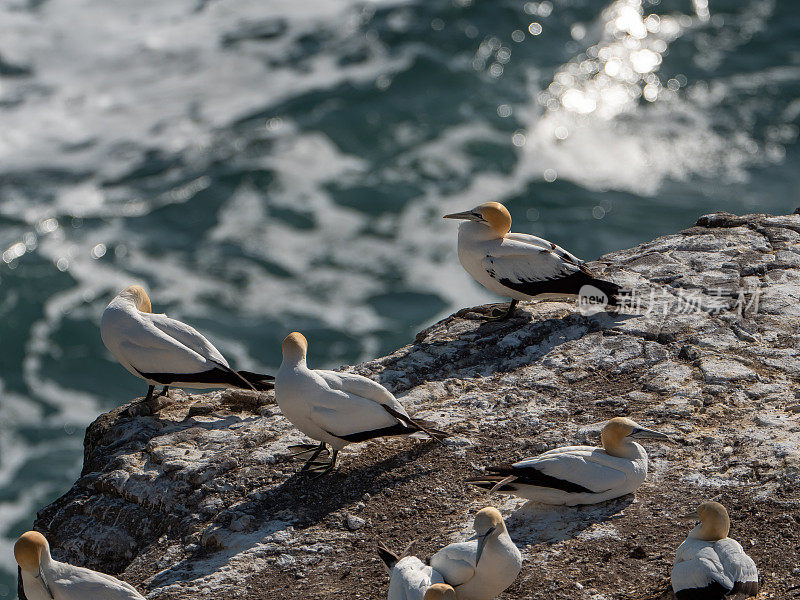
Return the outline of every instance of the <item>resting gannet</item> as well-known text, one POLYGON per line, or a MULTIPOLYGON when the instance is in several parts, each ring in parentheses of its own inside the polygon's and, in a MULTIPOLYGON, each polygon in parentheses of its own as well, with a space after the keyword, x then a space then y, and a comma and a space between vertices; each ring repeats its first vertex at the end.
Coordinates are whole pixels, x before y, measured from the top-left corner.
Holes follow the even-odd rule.
POLYGON ((431 567, 442 575, 446 583, 455 589, 457 600, 491 600, 495 598, 513 583, 521 570, 522 560, 521 553, 509 536, 503 519, 499 511, 493 507, 487 507, 477 512, 474 522, 475 537, 470 541, 451 544, 443 548, 431 557, 430 562, 431 567))
POLYGON ((729 514, 722 504, 711 501, 701 503, 694 516, 699 517, 700 521, 677 550, 671 577, 672 586, 678 600, 719 600, 727 596, 755 596, 759 591, 758 571, 754 562, 744 551, 739 543, 727 537, 730 527, 729 514))
MULTIPOLYGON (((492 292, 512 299, 505 314, 488 318, 491 320, 503 320, 511 316, 519 300, 572 297, 580 294, 584 286, 592 286, 605 294, 608 305, 617 305, 621 288, 616 284, 596 278, 580 259, 553 243, 533 235, 510 233, 511 221, 510 213, 501 203, 488 202, 468 211, 446 215, 442 218, 465 220, 459 227, 458 244, 458 255, 463 268, 479 283, 492 292)), ((583 293, 593 291, 588 287, 583 293)))
POLYGON ((272 388, 273 376, 233 370, 217 349, 202 335, 189 325, 170 318, 163 314, 153 314, 149 297, 141 286, 133 285, 121 291, 109 304, 104 311, 101 320, 101 336, 105 345, 124 368, 150 384, 145 401, 152 399, 155 386, 159 384, 165 386, 160 394, 167 394, 169 386, 196 388, 233 387, 263 391, 272 388))
POLYGON ((302 432, 321 443, 315 446, 303 445, 293 446, 302 450, 295 455, 313 452, 301 470, 327 473, 335 467, 338 452, 347 444, 361 442, 378 437, 410 434, 421 431, 438 440, 446 434, 410 417, 404 408, 385 387, 363 376, 348 373, 308 369, 306 362, 308 343, 302 334, 293 331, 282 342, 283 359, 275 381, 276 400, 283 414, 302 432), (334 448, 328 462, 316 462, 321 453, 328 453, 327 444, 334 448))
POLYGON ((664 434, 642 427, 632 420, 624 417, 614 417, 604 426, 601 436, 603 448, 588 446, 571 446, 554 449, 535 457, 526 459, 510 465, 504 465, 486 468, 491 474, 466 481, 480 487, 514 495, 546 504, 557 505, 575 505, 596 503, 634 492, 645 480, 648 468, 647 452, 633 439, 671 439, 664 434))
POLYGON ((40 532, 28 531, 17 540, 14 547, 14 555, 20 569, 24 593, 28 600, 144 600, 144 596, 140 594, 130 585, 109 575, 54 560, 51 556, 48 542, 40 532))
POLYGON ((415 556, 407 556, 413 545, 413 541, 400 558, 382 544, 378 543, 378 552, 390 576, 390 582, 387 600, 419 600, 450 599, 455 600, 455 595, 450 586, 445 584, 442 575, 415 556), (451 595, 447 595, 447 589, 451 595))

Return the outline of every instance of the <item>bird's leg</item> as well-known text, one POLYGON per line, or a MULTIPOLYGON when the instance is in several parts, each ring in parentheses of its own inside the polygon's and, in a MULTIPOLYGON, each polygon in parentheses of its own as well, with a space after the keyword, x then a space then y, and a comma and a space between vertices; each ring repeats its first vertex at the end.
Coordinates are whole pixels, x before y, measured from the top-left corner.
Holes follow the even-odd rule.
POLYGON ((485 321, 493 321, 497 322, 506 320, 512 315, 518 303, 518 299, 512 299, 509 304, 508 308, 505 313, 498 316, 494 316, 494 309, 493 312, 493 316, 485 317, 485 321))
POLYGON ((313 468, 313 465, 319 464, 321 463, 315 463, 317 457, 321 454, 323 450, 327 450, 325 443, 321 442, 320 444, 313 453, 303 466, 300 471, 302 472, 314 469, 313 468))
POLYGON ((318 453, 323 452, 329 455, 329 451, 323 442, 317 445, 309 444, 301 444, 289 446, 288 448, 293 449, 297 448, 301 450, 288 456, 291 458, 305 454, 314 451, 319 451, 309 460, 313 460, 320 454, 318 453))
POLYGON ((336 465, 338 455, 338 451, 334 449, 329 462, 326 466, 325 463, 314 463, 320 465, 309 469, 309 472, 312 472, 316 474, 314 479, 321 477, 332 471, 336 465))
POLYGON ((165 385, 159 394, 159 396, 168 396, 169 386, 167 385, 165 385))
POLYGON ((149 407, 153 397, 155 386, 153 385, 149 385, 147 393, 145 397, 138 401, 134 402, 120 414, 123 416, 132 416, 134 413, 130 411, 135 407, 149 407))

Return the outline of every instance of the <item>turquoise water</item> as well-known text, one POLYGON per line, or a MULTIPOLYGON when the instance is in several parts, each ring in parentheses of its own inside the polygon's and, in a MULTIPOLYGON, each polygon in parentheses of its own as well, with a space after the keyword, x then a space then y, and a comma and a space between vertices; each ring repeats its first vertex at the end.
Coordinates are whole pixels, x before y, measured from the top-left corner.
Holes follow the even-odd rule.
POLYGON ((455 224, 439 217, 493 199, 508 204, 518 230, 543 235, 587 259, 691 225, 705 211, 791 213, 800 202, 797 136, 800 101, 800 7, 769 1, 497 1, 214 1, 0 0, 0 547, 0 599, 14 596, 12 541, 30 525, 37 509, 64 493, 79 474, 84 428, 98 413, 143 393, 145 386, 112 361, 96 329, 103 307, 122 286, 138 281, 150 290, 155 310, 194 323, 240 368, 273 371, 280 365, 280 339, 295 328, 307 334, 314 366, 345 364, 388 352, 410 341, 417 330, 459 307, 493 299, 462 272, 455 254, 455 224))

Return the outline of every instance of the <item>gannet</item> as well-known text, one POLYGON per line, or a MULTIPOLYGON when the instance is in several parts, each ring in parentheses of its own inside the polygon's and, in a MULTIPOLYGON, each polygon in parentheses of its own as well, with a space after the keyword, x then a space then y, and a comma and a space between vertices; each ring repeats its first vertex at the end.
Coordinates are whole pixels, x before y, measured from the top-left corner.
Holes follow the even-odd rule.
POLYGON ((648 468, 647 452, 634 439, 671 439, 664 434, 642 427, 632 420, 624 417, 614 417, 604 426, 601 436, 603 448, 588 446, 571 446, 554 449, 535 457, 526 459, 510 465, 487 467, 490 474, 466 481, 480 487, 516 495, 531 500, 552 505, 575 505, 596 503, 634 492, 645 480, 648 468))
POLYGON ((54 560, 51 556, 48 542, 40 532, 28 531, 17 540, 14 547, 14 555, 20 569, 23 589, 28 600, 144 600, 144 596, 140 594, 130 585, 112 576, 54 560))
POLYGON ((728 596, 754 596, 759 593, 758 571, 754 562, 744 551, 739 543, 727 537, 730 527, 729 515, 724 506, 718 502, 708 501, 701 504, 693 516, 699 517, 700 522, 690 533, 688 537, 677 549, 671 579, 673 589, 678 600, 718 600, 728 596))
MULTIPOLYGON (((592 286, 605 294, 608 305, 617 305, 621 288, 616 284, 599 279, 585 266, 583 261, 559 246, 542 238, 528 234, 510 233, 512 219, 509 212, 501 203, 487 202, 468 211, 446 215, 442 218, 465 220, 459 227, 458 244, 458 255, 463 268, 479 283, 492 292, 511 299, 508 309, 503 315, 489 317, 489 320, 503 320, 509 318, 520 300, 559 298, 579 296, 584 286, 592 286)), ((591 292, 591 288, 586 288, 582 293, 591 292)), ((595 292, 587 295, 599 295, 595 292)))
POLYGON ((141 286, 133 285, 121 291, 109 304, 104 311, 101 320, 101 336, 105 345, 123 367, 136 376, 148 382, 149 387, 145 402, 151 399, 156 385, 163 385, 162 395, 167 393, 170 386, 197 388, 232 387, 262 391, 271 389, 274 377, 245 371, 234 371, 215 347, 202 335, 189 325, 170 318, 163 314, 153 314, 149 297, 141 286))
POLYGON ((378 552, 390 576, 390 582, 387 600, 413 600, 456 599, 455 595, 450 586, 443 583, 444 579, 440 573, 424 563, 417 557, 408 555, 413 546, 413 542, 406 549, 400 557, 393 553, 383 544, 378 544, 378 552), (449 589, 451 595, 446 594, 449 589))
POLYGON ((404 408, 385 387, 363 376, 348 373, 308 369, 306 362, 308 342, 300 332, 292 332, 282 342, 283 359, 275 381, 275 392, 278 405, 287 419, 306 435, 319 441, 319 446, 299 445, 293 447, 302 449, 296 455, 313 452, 301 470, 326 473, 334 468, 339 451, 346 445, 384 436, 405 435, 421 431, 438 440, 446 434, 410 417, 404 408), (328 453, 327 443, 334 449, 328 462, 315 462, 321 453, 328 453))
POLYGON ((470 541, 451 544, 443 548, 431 557, 430 566, 442 575, 446 583, 452 586, 455 590, 458 600, 490 600, 495 598, 514 582, 521 569, 522 561, 521 553, 509 536, 503 519, 499 511, 493 507, 487 507, 477 512, 474 522, 475 537, 470 541))

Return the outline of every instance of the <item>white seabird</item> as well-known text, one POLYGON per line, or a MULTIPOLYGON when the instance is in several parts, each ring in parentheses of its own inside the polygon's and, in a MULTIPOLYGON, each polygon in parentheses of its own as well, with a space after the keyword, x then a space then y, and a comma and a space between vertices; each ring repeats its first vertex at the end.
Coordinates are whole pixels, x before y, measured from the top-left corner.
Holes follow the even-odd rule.
POLYGON ((599 279, 585 266, 583 261, 559 246, 542 238, 528 234, 510 233, 512 219, 509 212, 501 203, 487 202, 468 211, 446 215, 442 218, 465 220, 459 227, 458 242, 458 255, 463 268, 479 283, 492 292, 512 299, 505 314, 488 318, 491 320, 503 320, 509 317, 520 300, 543 299, 574 297, 582 293, 600 299, 596 289, 603 293, 608 305, 617 305, 621 289, 617 284, 599 279))
POLYGON ((419 600, 450 599, 455 600, 455 594, 450 586, 444 584, 444 579, 440 573, 424 563, 417 557, 408 555, 413 545, 413 541, 403 553, 402 557, 398 557, 382 544, 378 543, 378 552, 390 576, 390 582, 387 600, 419 600), (450 590, 451 596, 447 596, 447 590, 450 590))
POLYGON ((286 336, 282 344, 283 359, 275 380, 276 400, 285 417, 307 436, 319 441, 319 445, 297 445, 302 451, 295 455, 313 452, 301 470, 325 474, 334 468, 338 453, 345 445, 385 436, 406 435, 421 431, 440 441, 446 434, 410 417, 404 408, 389 391, 377 382, 362 376, 349 373, 309 369, 306 362, 308 344, 306 338, 297 331, 286 336), (333 451, 328 462, 316 462, 320 454, 329 452, 326 445, 332 446, 333 451))
POLYGON ((730 522, 728 512, 722 504, 711 501, 701 503, 696 512, 701 522, 691 531, 688 537, 677 549, 671 577, 673 590, 679 600, 719 600, 728 596, 742 596, 747 597, 757 595, 759 588, 757 567, 738 542, 728 537, 730 522))
POLYGON ((521 570, 522 560, 521 553, 509 536, 502 515, 495 507, 487 507, 477 512, 474 522, 476 537, 469 541, 450 544, 433 555, 430 560, 430 566, 444 577, 445 582, 454 588, 458 600, 491 600, 495 598, 513 583, 521 570))
POLYGON ((17 540, 14 547, 14 555, 20 569, 23 591, 28 600, 144 600, 144 596, 140 594, 130 585, 112 576, 84 568, 75 566, 52 559, 47 539, 40 532, 28 531, 17 540))
POLYGON ((546 504, 568 506, 597 503, 634 492, 645 480, 648 469, 648 460, 646 450, 633 440, 640 439, 671 439, 664 434, 642 427, 632 420, 624 417, 614 417, 604 426, 601 436, 603 447, 583 446, 571 446, 554 449, 535 457, 526 459, 510 465, 495 466, 486 468, 491 474, 467 480, 474 485, 503 493, 508 493, 546 504))
POLYGON ((162 395, 167 393, 169 386, 192 388, 232 387, 262 391, 272 389, 272 376, 243 371, 234 371, 213 344, 191 326, 161 314, 153 314, 149 297, 141 286, 133 285, 121 291, 107 306, 103 313, 100 326, 102 339, 105 345, 123 367, 136 376, 148 382, 149 388, 145 401, 151 400, 156 385, 163 385, 162 395))

